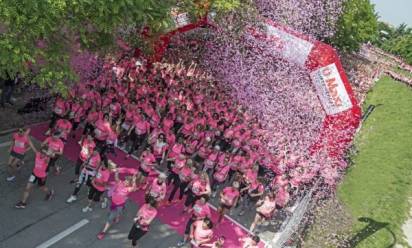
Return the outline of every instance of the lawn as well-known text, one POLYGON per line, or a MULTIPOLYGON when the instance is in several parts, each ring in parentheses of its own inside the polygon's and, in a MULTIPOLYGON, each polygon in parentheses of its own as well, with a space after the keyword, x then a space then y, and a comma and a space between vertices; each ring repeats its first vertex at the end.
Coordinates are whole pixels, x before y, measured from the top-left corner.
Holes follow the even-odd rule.
POLYGON ((404 244, 401 226, 408 217, 409 208, 408 197, 412 197, 412 89, 404 84, 394 81, 388 77, 384 77, 377 84, 367 97, 364 108, 371 104, 376 105, 376 109, 364 123, 360 132, 355 141, 355 145, 358 153, 353 156, 354 165, 350 168, 338 189, 338 197, 352 217, 353 226, 351 246, 373 248, 384 248, 396 243, 404 244))

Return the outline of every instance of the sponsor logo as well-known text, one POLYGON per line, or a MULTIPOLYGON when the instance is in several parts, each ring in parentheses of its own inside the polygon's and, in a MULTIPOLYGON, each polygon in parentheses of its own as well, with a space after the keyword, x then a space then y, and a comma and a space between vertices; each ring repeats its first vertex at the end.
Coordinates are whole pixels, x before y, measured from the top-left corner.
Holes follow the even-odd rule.
POLYGON ((314 84, 318 94, 320 100, 327 114, 330 115, 336 114, 347 110, 351 108, 352 104, 349 97, 335 63, 326 66, 321 68, 311 73, 311 79, 314 84))

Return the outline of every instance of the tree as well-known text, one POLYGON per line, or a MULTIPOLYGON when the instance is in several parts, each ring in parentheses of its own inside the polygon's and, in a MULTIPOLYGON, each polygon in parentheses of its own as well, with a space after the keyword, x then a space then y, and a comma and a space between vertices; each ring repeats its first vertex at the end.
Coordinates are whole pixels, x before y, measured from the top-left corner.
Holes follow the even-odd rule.
POLYGON ((343 13, 338 22, 337 31, 334 37, 329 42, 343 51, 349 52, 357 51, 362 43, 376 40, 378 33, 378 17, 375 12, 374 5, 368 0, 346 0, 343 9, 343 13))
POLYGON ((213 2, 202 0, 193 1, 165 0, 40 0, 33 1, 17 0, 0 0, 0 79, 7 73, 14 76, 18 72, 26 76, 34 70, 35 77, 33 81, 43 86, 50 87, 56 91, 64 91, 68 82, 73 82, 76 77, 69 65, 70 56, 79 51, 89 51, 104 55, 118 49, 116 42, 119 37, 133 47, 141 45, 139 38, 142 28, 148 26, 153 37, 174 25, 170 14, 172 7, 181 6, 181 11, 195 12, 202 10, 202 6, 208 8, 213 6, 220 10, 225 11, 236 6, 237 0, 217 0, 213 2), (198 5, 205 2, 206 6, 198 5), (196 5, 187 3, 198 3, 196 5))

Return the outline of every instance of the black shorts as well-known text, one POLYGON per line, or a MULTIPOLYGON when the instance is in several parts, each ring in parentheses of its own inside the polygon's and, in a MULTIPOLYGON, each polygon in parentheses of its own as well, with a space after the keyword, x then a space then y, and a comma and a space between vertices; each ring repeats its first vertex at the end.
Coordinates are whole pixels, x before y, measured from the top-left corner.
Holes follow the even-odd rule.
POLYGON ((143 230, 139 227, 137 227, 135 223, 134 223, 129 233, 128 238, 129 240, 133 240, 134 242, 144 236, 144 235, 148 232, 143 230))
POLYGON ((25 155, 24 154, 20 154, 13 151, 10 152, 10 156, 11 156, 15 158, 20 160, 24 160, 25 155))
POLYGON ((195 219, 193 215, 188 221, 186 225, 184 234, 187 235, 191 234, 190 233, 190 230, 191 226, 195 221, 195 219))
POLYGON ((40 178, 35 175, 33 174, 35 173, 32 173, 29 178, 28 182, 34 184, 38 183, 36 184, 41 187, 44 186, 45 186, 47 177, 43 178, 40 178))
POLYGON ((261 213, 259 212, 256 213, 264 220, 268 220, 270 218, 268 217, 267 217, 261 213))
POLYGON ((220 205, 222 209, 226 209, 229 210, 234 206, 230 206, 223 203, 220 204, 220 205))
POLYGON ((89 187, 88 199, 91 200, 93 200, 95 202, 99 202, 101 198, 101 196, 104 192, 105 191, 100 191, 96 189, 93 185, 92 183, 89 187))
POLYGON ((148 177, 149 175, 149 173, 145 171, 140 167, 138 168, 140 169, 138 169, 141 174, 145 177, 148 177))

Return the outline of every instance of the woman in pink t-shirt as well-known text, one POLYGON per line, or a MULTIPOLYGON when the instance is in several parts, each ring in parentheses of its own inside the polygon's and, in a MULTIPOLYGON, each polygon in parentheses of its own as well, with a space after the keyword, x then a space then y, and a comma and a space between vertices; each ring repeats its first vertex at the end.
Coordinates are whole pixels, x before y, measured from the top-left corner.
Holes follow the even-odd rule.
POLYGON ((65 119, 60 119, 56 122, 56 126, 55 129, 61 133, 61 134, 60 138, 65 142, 67 142, 67 140, 71 131, 72 131, 72 124, 69 120, 65 119))
POLYGON ((205 218, 205 219, 197 221, 192 224, 190 234, 190 238, 195 245, 196 246, 200 247, 205 244, 210 243, 213 237, 213 232, 212 227, 213 229, 213 224, 211 220, 209 218, 205 218))
POLYGON ((218 191, 219 191, 221 185, 223 185, 226 180, 228 176, 228 173, 230 169, 229 164, 230 158, 227 154, 224 158, 224 160, 218 163, 215 169, 215 171, 213 175, 213 182, 211 183, 213 194, 212 192, 212 197, 215 197, 217 192, 218 191))
POLYGON ((260 240, 259 236, 255 235, 256 236, 250 236, 252 237, 247 236, 239 239, 239 240, 242 244, 241 248, 256 248, 260 247, 258 245, 260 241, 260 240))
POLYGON ((95 124, 97 121, 98 120, 102 118, 101 114, 102 113, 96 110, 96 105, 93 105, 89 112, 88 113, 85 120, 85 125, 81 139, 83 139, 84 135, 90 134, 94 133, 95 124))
POLYGON ((141 154, 140 159, 139 158, 140 164, 138 170, 139 172, 137 176, 137 181, 138 185, 144 188, 144 190, 147 185, 147 178, 152 171, 154 170, 154 166, 156 165, 156 160, 152 152, 152 149, 149 145, 144 152, 141 154))
POLYGON ((27 184, 23 193, 22 200, 15 205, 16 208, 22 209, 26 208, 27 204, 26 203, 29 196, 35 184, 39 186, 42 191, 46 193, 46 197, 45 200, 50 200, 54 194, 54 190, 50 189, 46 186, 47 172, 47 168, 49 164, 50 157, 48 155, 48 148, 46 144, 39 152, 35 147, 35 146, 31 144, 31 148, 35 153, 35 163, 32 174, 30 176, 27 184))
POLYGON ((76 183, 78 178, 80 174, 80 169, 82 164, 92 155, 94 150, 95 150, 96 145, 94 141, 92 134, 88 134, 87 137, 79 141, 80 149, 80 151, 78 159, 75 166, 75 178, 69 183, 76 183))
POLYGON ((189 240, 191 227, 194 222, 202 220, 206 218, 211 218, 211 211, 209 206, 207 202, 207 197, 203 196, 198 200, 196 201, 192 209, 190 209, 189 214, 190 212, 191 216, 187 222, 184 234, 184 239, 178 243, 178 246, 183 246, 189 240))
POLYGON ((99 152, 96 150, 94 150, 90 157, 84 162, 81 171, 79 178, 75 186, 75 188, 71 196, 67 199, 66 203, 71 203, 77 200, 77 196, 82 186, 85 182, 87 186, 90 186, 93 178, 96 174, 101 164, 101 158, 99 152))
POLYGON ((156 216, 158 211, 157 212, 156 206, 157 208, 157 203, 154 199, 150 199, 148 203, 144 204, 138 211, 135 218, 134 219, 134 223, 129 233, 128 238, 128 239, 132 241, 132 247, 136 247, 137 245, 137 240, 138 240, 146 234, 149 230, 149 226, 156 216))
POLYGON ((69 106, 68 102, 64 100, 61 96, 58 95, 56 98, 54 105, 53 111, 50 123, 49 122, 49 127, 45 134, 48 135, 50 135, 51 131, 54 127, 56 123, 56 122, 59 118, 63 118, 67 113, 69 108, 69 106))
POLYGON ((146 202, 149 198, 153 198, 157 203, 159 203, 165 199, 167 189, 166 188, 166 181, 165 183, 166 176, 162 173, 160 174, 159 174, 157 178, 155 178, 147 189, 145 193, 145 196, 146 202))
MULTIPOLYGON (((124 208, 129 196, 129 194, 137 190, 136 179, 137 177, 135 173, 133 176, 126 176, 125 180, 120 180, 119 175, 119 168, 114 168, 113 170, 115 173, 115 184, 111 192, 111 203, 109 215, 104 226, 102 231, 96 236, 100 240, 104 239, 107 232, 111 226, 113 222, 117 223, 120 221, 120 217, 123 212, 124 208)), ((114 164, 110 160, 108 164, 114 164)), ((112 165, 113 168, 116 165, 112 165)))
POLYGON ((256 226, 257 225, 261 223, 262 221, 267 220, 271 218, 276 209, 276 196, 275 192, 272 191, 263 199, 257 202, 256 215, 252 224, 251 223, 250 231, 253 232, 256 226))
POLYGON ((218 223, 220 223, 225 213, 225 212, 229 211, 235 206, 236 206, 240 195, 239 190, 239 182, 235 181, 234 181, 231 187, 230 186, 223 189, 223 190, 220 194, 220 206, 218 210, 219 215, 218 219, 218 223))
POLYGON ((29 136, 30 130, 30 129, 25 130, 24 128, 20 128, 17 132, 12 135, 12 143, 9 149, 10 155, 8 162, 8 175, 6 179, 9 182, 14 180, 15 178, 17 169, 21 166, 24 162, 25 153, 31 148, 32 144, 29 136))
POLYGON ((173 186, 174 186, 169 196, 168 201, 169 206, 173 201, 175 194, 177 191, 177 189, 180 189, 179 193, 179 200, 182 200, 186 189, 191 181, 194 174, 194 170, 192 160, 187 160, 187 161, 183 167, 178 170, 174 171, 178 176, 173 182, 173 186))
POLYGON ((211 193, 211 189, 208 175, 206 172, 202 172, 199 177, 194 177, 187 187, 187 196, 186 200, 184 204, 185 206, 184 211, 186 211, 201 197, 205 195, 209 197, 211 193))
POLYGON ((104 193, 109 182, 111 171, 108 167, 107 163, 104 163, 103 166, 100 166, 97 172, 95 177, 92 180, 90 185, 89 186, 88 201, 88 205, 82 209, 82 212, 90 212, 93 210, 92 208, 94 204, 100 202, 102 194, 104 193))

